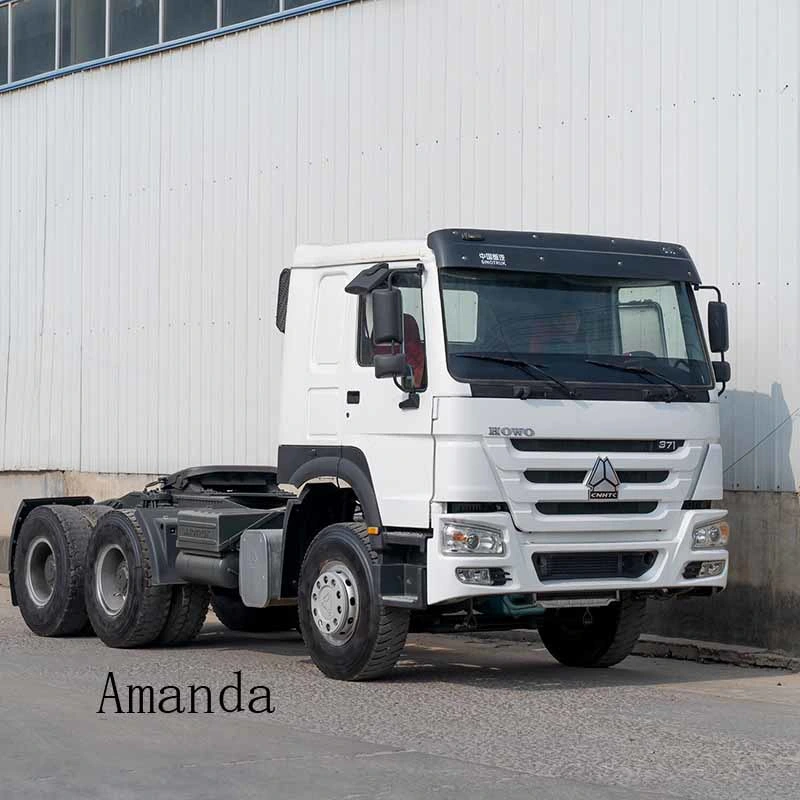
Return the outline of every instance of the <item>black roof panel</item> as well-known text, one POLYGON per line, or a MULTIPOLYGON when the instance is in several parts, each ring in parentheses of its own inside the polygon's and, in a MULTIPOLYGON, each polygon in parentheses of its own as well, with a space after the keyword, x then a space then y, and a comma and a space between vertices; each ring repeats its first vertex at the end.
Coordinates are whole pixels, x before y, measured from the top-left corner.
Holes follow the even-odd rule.
POLYGON ((681 244, 575 234, 467 229, 441 229, 428 234, 427 244, 434 253, 438 267, 488 268, 579 275, 660 279, 700 283, 700 277, 690 256, 681 244))

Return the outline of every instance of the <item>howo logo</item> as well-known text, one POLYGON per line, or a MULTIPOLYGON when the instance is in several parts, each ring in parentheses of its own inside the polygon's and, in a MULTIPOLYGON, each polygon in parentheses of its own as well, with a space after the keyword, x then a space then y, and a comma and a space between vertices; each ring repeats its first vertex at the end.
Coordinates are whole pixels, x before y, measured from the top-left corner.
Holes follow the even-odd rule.
POLYGON ((523 428, 518 428, 505 426, 501 427, 492 427, 490 426, 488 430, 488 436, 499 436, 521 438, 523 437, 528 438, 535 436, 535 430, 529 427, 523 428))
POLYGON ((588 491, 589 500, 616 500, 618 496, 618 490, 620 483, 620 479, 610 461, 607 457, 603 458, 598 457, 591 471, 585 481, 588 491))

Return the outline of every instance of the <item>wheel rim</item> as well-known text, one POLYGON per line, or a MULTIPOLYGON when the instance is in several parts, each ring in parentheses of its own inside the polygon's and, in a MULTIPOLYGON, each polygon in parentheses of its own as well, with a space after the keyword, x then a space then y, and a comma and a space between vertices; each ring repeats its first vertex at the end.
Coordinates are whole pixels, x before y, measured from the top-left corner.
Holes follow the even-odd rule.
POLYGON ((357 624, 360 604, 355 579, 350 569, 342 562, 330 562, 325 565, 313 584, 311 591, 310 611, 315 625, 325 640, 334 645, 342 645, 350 639, 357 624))
POLYGON ((122 611, 128 596, 130 577, 128 563, 124 553, 118 545, 110 544, 104 547, 98 555, 95 576, 95 591, 98 602, 107 614, 112 617, 117 615, 122 611))
POLYGON ((27 591, 33 603, 38 607, 44 607, 50 601, 54 592, 57 572, 54 552, 50 543, 45 537, 37 537, 31 544, 27 554, 25 575, 27 591))

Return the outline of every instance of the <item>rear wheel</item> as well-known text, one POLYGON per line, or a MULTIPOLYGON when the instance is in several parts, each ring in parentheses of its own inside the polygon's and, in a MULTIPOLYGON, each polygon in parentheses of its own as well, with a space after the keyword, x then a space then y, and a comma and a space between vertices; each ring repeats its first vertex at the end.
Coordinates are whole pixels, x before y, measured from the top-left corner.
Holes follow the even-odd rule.
POLYGON ((166 645, 180 645, 189 643, 196 638, 203 626, 207 615, 210 598, 210 592, 207 586, 181 584, 172 587, 172 596, 169 613, 165 625, 158 638, 158 643, 166 645))
MULTIPOLYGON (((111 506, 97 504, 82 506, 76 506, 75 509, 85 517, 89 524, 91 531, 95 528, 100 518, 113 510, 111 506)), ((87 615, 87 620, 85 625, 79 633, 81 636, 94 636, 94 631, 87 615)), ((83 587, 81 584, 81 594, 83 597, 83 587)))
POLYGON ((368 680, 384 675, 393 668, 404 646, 409 626, 409 614, 407 610, 384 606, 374 579, 372 567, 378 556, 370 547, 365 525, 361 523, 337 523, 322 530, 311 543, 301 566, 298 595, 300 629, 313 661, 324 674, 340 680, 368 680))
POLYGON ((620 662, 630 655, 642 631, 644 620, 646 603, 644 599, 624 598, 620 601, 605 607, 548 609, 538 629, 543 643, 552 656, 564 665, 574 667, 610 667, 620 662))
POLYGON ((147 645, 156 640, 164 629, 170 613, 173 587, 153 585, 153 558, 148 540, 132 510, 117 510, 104 515, 94 531, 87 551, 85 579, 84 583, 86 607, 92 626, 100 639, 109 646, 127 648, 147 645))
POLYGON ((92 505, 78 506, 76 508, 88 521, 92 529, 94 528, 102 517, 113 510, 110 506, 97 504, 92 505))
POLYGON ((52 505, 37 507, 30 512, 22 526, 14 554, 14 584, 15 594, 23 618, 29 628, 38 635, 51 637, 78 634, 88 625, 83 593, 84 561, 91 530, 86 518, 71 506, 52 505))
POLYGON ((264 633, 294 630, 298 628, 297 608, 293 606, 278 606, 270 608, 253 608, 245 606, 237 592, 230 590, 215 588, 212 592, 211 602, 213 610, 219 621, 229 629, 234 631, 264 633))

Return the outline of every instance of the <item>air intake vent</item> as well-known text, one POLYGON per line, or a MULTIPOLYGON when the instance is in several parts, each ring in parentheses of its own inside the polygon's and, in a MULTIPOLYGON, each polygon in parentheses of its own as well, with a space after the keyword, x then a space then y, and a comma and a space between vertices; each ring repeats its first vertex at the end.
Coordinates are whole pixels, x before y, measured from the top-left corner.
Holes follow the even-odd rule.
POLYGON ((528 452, 575 452, 598 453, 655 452, 666 453, 673 452, 683 446, 684 440, 598 440, 562 439, 541 439, 533 438, 515 439, 511 438, 511 444, 515 449, 528 452))
POLYGON ((712 506, 712 501, 708 500, 688 500, 683 502, 682 507, 683 510, 701 510, 710 509, 712 506))
POLYGON ((563 502, 541 502, 536 504, 536 508, 541 514, 550 515, 594 515, 649 514, 657 508, 657 501, 621 501, 599 502, 577 502, 565 501, 563 502))
POLYGON ((524 474, 526 478, 529 482, 540 484, 577 484, 582 483, 587 474, 585 470, 526 470, 524 474))
POLYGON ((537 575, 542 582, 552 581, 621 578, 633 579, 641 577, 654 565, 658 552, 650 550, 638 552, 555 553, 534 554, 532 558, 537 575))
POLYGON ((617 473, 622 483, 635 484, 655 484, 665 482, 670 473, 666 470, 618 470, 617 473))
POLYGON ((446 512, 450 514, 466 514, 481 513, 508 512, 507 503, 476 502, 451 502, 446 504, 446 512))
MULTIPOLYGON (((529 482, 540 484, 577 484, 583 482, 587 473, 583 470, 526 470, 524 474, 529 482)), ((655 484, 664 482, 670 473, 665 470, 617 470, 621 483, 636 484, 655 484)))

